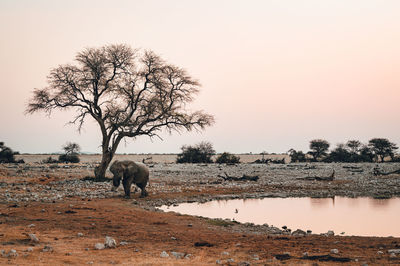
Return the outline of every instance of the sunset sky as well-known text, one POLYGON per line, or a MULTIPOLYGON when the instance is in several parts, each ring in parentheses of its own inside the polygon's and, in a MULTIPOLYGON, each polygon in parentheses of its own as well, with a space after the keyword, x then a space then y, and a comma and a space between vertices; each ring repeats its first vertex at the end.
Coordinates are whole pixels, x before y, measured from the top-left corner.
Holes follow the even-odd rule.
POLYGON ((193 144, 204 140, 212 142, 217 152, 226 151, 236 153, 285 152, 292 148, 307 151, 310 139, 321 138, 328 140, 332 145, 352 139, 358 139, 365 142, 374 137, 385 137, 400 145, 400 0, 314 0, 190 1, 186 0, 152 1, 80 1, 76 0, 60 1, 48 0, 36 1, 0 0, 0 126, 0 140, 13 149, 23 153, 41 153, 61 151, 61 146, 68 141, 78 142, 85 152, 99 152, 101 142, 99 129, 89 118, 80 135, 74 125, 65 125, 72 119, 73 111, 55 112, 49 118, 43 113, 25 116, 24 111, 34 88, 46 87, 46 77, 51 69, 61 64, 72 63, 77 52, 85 48, 117 43, 124 43, 136 48, 152 49, 169 62, 184 68, 202 83, 201 92, 191 106, 193 110, 201 109, 216 116, 216 124, 200 133, 164 134, 164 141, 143 137, 120 144, 118 153, 177 153, 183 144, 193 144))

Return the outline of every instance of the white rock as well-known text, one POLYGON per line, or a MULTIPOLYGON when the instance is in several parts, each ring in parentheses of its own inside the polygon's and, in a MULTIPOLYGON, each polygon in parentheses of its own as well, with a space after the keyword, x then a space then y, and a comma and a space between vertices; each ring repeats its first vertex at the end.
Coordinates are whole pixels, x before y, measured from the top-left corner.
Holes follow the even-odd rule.
POLYGON ((28 247, 26 251, 29 252, 33 252, 34 249, 32 247, 28 247))
POLYGON ((392 250, 388 250, 388 253, 396 254, 400 254, 400 249, 390 249, 392 250))
POLYGON ((166 251, 162 251, 160 255, 160 257, 165 258, 169 257, 169 255, 166 251))
POLYGON ((120 244, 121 246, 128 245, 128 242, 126 241, 121 241, 120 244))
POLYGON ((179 259, 181 259, 186 255, 184 253, 180 252, 171 252, 171 256, 172 254, 175 258, 179 259))
POLYGON ((78 238, 79 237, 83 237, 83 233, 79 233, 81 232, 77 233, 78 238))
POLYGON ((14 257, 12 258, 18 257, 18 254, 16 250, 15 249, 11 249, 9 253, 8 252, 7 257, 14 257))
POLYGON ((29 227, 27 228, 35 227, 35 224, 31 224, 27 226, 29 227))
POLYGON ((98 250, 100 250, 105 249, 105 245, 102 243, 96 243, 95 245, 95 249, 98 250))
POLYGON ((221 253, 221 255, 226 256, 230 255, 230 253, 226 251, 225 251, 221 253))
POLYGON ((38 237, 34 234, 29 234, 29 236, 32 242, 38 243, 39 241, 38 237))
POLYGON ((332 249, 331 248, 330 253, 334 254, 338 254, 339 253, 338 249, 332 249))
POLYGON ((104 247, 111 248, 116 248, 117 244, 115 240, 116 239, 111 238, 113 237, 106 236, 104 245, 106 246, 104 247))
POLYGON ((326 233, 328 237, 329 236, 334 236, 335 235, 334 231, 330 230, 326 233))

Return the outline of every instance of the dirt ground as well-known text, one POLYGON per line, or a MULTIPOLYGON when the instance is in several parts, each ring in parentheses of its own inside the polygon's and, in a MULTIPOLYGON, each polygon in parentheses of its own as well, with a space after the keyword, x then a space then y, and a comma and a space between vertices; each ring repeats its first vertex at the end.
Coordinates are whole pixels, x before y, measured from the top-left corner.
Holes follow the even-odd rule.
MULTIPOLYGON (((1 265, 146 265, 247 265, 400 265, 400 255, 390 255, 387 250, 400 249, 400 238, 308 235, 304 236, 282 235, 270 235, 256 229, 237 231, 237 225, 228 222, 157 211, 149 207, 160 200, 172 200, 176 198, 249 193, 249 186, 228 186, 224 188, 207 184, 199 190, 193 189, 194 183, 179 185, 180 190, 162 190, 157 185, 162 184, 164 179, 156 175, 148 198, 141 199, 137 193, 130 199, 122 199, 122 193, 110 194, 101 194, 103 198, 97 198, 93 196, 74 196, 74 194, 57 199, 47 201, 22 199, 15 202, 9 199, 19 194, 36 193, 35 189, 47 187, 60 192, 66 188, 61 180, 67 179, 71 182, 79 181, 86 175, 87 167, 81 165, 75 173, 71 168, 55 168, 54 172, 33 169, 25 166, 25 172, 18 168, 0 167, 0 193, 8 196, 0 200, 0 249, 2 253, 0 260, 1 265), (106 236, 114 238, 118 244, 115 248, 95 249, 95 243, 104 243, 106 236), (39 240, 32 239, 29 234, 34 234, 39 240), (162 258, 161 254, 169 254, 162 258), (16 250, 16 255, 11 250, 16 250)), ((108 189, 108 184, 90 186, 84 182, 86 191, 108 189)), ((168 175, 167 171, 159 175, 168 175)), ((269 189, 266 185, 265 192, 269 189)))

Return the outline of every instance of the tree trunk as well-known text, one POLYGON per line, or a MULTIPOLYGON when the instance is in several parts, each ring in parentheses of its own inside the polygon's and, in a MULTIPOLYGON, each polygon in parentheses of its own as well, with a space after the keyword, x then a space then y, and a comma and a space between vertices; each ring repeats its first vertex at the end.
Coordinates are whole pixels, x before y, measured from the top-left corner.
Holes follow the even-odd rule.
POLYGON ((104 180, 105 178, 106 171, 113 157, 113 156, 112 152, 107 149, 103 150, 102 159, 100 165, 96 167, 94 171, 96 180, 104 180))

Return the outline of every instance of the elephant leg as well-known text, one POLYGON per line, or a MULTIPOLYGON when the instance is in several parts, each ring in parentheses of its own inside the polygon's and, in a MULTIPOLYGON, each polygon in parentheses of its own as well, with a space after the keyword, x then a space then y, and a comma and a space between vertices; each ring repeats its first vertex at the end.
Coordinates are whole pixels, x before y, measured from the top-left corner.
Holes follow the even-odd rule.
POLYGON ((145 188, 147 183, 147 182, 145 183, 137 184, 137 185, 141 190, 141 196, 139 197, 143 197, 141 198, 148 196, 148 194, 145 188))
POLYGON ((126 198, 130 198, 130 192, 133 179, 131 178, 124 178, 123 181, 123 185, 125 193, 125 196, 126 198))

